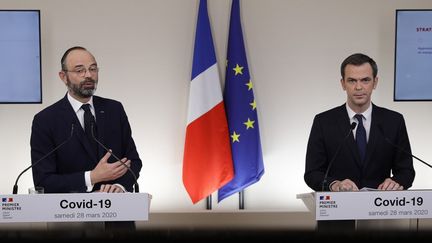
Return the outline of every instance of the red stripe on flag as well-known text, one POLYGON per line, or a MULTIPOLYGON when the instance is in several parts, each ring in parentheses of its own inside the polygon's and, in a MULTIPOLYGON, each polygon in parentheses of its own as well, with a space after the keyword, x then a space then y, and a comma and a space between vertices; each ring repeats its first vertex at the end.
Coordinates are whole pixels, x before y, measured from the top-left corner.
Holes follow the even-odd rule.
POLYGON ((206 197, 233 179, 234 174, 229 135, 224 106, 223 101, 209 111, 188 125, 186 132, 183 166, 183 183, 194 204, 206 197))

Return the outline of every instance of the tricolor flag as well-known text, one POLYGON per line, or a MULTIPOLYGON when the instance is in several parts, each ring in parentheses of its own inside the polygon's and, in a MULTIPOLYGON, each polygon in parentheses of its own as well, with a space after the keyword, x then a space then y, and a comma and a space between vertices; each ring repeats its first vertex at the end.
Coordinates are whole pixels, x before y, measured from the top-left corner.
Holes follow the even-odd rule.
POLYGON ((224 98, 230 135, 232 154, 234 164, 235 178, 219 190, 218 195, 218 202, 233 194, 240 191, 259 180, 264 173, 264 169, 260 139, 256 102, 254 98, 253 86, 249 71, 244 44, 240 16, 240 11, 239 0, 233 0, 231 12, 228 45, 226 73, 226 78, 224 92, 224 98))
POLYGON ((2 198, 2 202, 13 202, 13 198, 2 198))
POLYGON ((231 152, 228 128, 222 94, 217 64, 212 37, 209 19, 207 11, 207 0, 200 0, 195 40, 192 71, 192 80, 190 84, 189 102, 183 164, 183 183, 191 199, 194 204, 213 193, 233 178, 233 162, 231 156, 231 152))
POLYGON ((329 200, 332 198, 328 195, 324 196, 320 196, 320 200, 329 200))

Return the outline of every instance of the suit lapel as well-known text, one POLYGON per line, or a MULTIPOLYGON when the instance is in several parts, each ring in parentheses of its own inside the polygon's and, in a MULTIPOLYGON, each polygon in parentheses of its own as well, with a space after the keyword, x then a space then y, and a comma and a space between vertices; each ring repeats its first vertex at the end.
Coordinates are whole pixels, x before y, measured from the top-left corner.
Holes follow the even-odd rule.
POLYGON ((90 150, 91 146, 79 121, 76 115, 76 114, 68 100, 66 95, 62 100, 61 113, 60 115, 64 118, 65 122, 70 122, 72 120, 75 125, 75 135, 73 136, 76 136, 83 147, 83 148, 89 155, 94 162, 97 163, 98 161, 97 157, 94 151, 90 150))
MULTIPOLYGON (((103 144, 104 144, 104 140, 105 122, 105 108, 104 104, 100 98, 96 96, 93 96, 93 102, 95 109, 96 118, 97 130, 97 139, 103 144)), ((98 146, 98 151, 99 157, 101 157, 106 153, 104 149, 100 146, 98 146)))
MULTIPOLYGON (((339 118, 338 119, 339 127, 341 127, 341 131, 344 135, 343 136, 345 137, 347 133, 350 129, 350 125, 351 125, 348 114, 345 104, 341 106, 339 118)), ((348 147, 352 157, 359 169, 361 166, 360 155, 358 150, 357 145, 352 132, 351 132, 346 142, 347 147, 348 147)))
POLYGON ((365 170, 370 162, 371 158, 377 147, 377 140, 379 140, 378 132, 378 124, 380 124, 381 120, 380 114, 377 110, 375 106, 372 103, 372 108, 371 125, 369 133, 369 137, 366 150, 366 156, 363 170, 365 170))

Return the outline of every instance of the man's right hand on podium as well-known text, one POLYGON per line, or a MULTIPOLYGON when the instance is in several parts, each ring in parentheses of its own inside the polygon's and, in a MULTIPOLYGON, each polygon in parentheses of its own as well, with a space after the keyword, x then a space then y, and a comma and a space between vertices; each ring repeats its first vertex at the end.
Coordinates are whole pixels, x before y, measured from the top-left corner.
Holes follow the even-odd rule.
POLYGON ((330 190, 335 192, 344 191, 359 191, 359 190, 357 186, 354 182, 349 179, 345 179, 341 181, 337 180, 333 181, 330 185, 330 190))

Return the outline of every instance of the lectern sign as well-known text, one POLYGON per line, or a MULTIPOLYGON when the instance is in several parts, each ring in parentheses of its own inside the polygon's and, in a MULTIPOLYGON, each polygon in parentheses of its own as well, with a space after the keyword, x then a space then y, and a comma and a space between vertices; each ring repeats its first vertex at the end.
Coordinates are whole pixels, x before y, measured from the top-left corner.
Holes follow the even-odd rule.
POLYGON ((71 193, 67 194, 31 194, 27 195, 23 194, 15 195, 0 195, 1 201, 1 208, 0 223, 13 222, 64 222, 87 221, 127 221, 148 220, 148 214, 150 203, 151 195, 144 193, 71 193))
POLYGON ((316 202, 316 220, 333 220, 356 219, 390 219, 413 218, 432 218, 432 191, 411 190, 413 191, 394 191, 340 192, 316 192, 315 198, 316 202))

